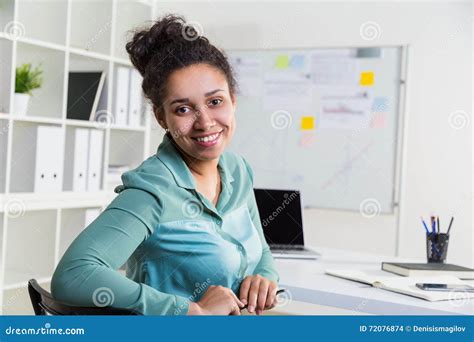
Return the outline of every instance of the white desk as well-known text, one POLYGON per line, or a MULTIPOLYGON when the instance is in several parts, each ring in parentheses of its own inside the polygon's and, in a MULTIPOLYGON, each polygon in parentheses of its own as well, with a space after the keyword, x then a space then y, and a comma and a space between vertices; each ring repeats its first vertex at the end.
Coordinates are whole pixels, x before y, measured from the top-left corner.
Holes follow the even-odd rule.
POLYGON ((381 275, 390 274, 381 270, 381 261, 414 261, 368 255, 332 249, 314 247, 313 249, 321 253, 322 257, 317 260, 302 260, 276 259, 277 268, 280 274, 280 287, 288 289, 288 293, 283 297, 280 305, 267 313, 270 314, 303 315, 406 315, 474 315, 474 299, 466 300, 433 302, 392 292, 349 280, 342 279, 324 274, 325 269, 379 270, 381 275))

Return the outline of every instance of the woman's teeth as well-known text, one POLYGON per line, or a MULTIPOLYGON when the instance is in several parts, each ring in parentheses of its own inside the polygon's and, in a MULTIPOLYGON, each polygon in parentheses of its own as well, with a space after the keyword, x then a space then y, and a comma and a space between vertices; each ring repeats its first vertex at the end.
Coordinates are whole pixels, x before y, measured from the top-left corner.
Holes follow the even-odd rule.
POLYGON ((217 139, 220 133, 216 133, 216 134, 200 138, 196 138, 197 141, 200 142, 208 142, 213 141, 217 139))

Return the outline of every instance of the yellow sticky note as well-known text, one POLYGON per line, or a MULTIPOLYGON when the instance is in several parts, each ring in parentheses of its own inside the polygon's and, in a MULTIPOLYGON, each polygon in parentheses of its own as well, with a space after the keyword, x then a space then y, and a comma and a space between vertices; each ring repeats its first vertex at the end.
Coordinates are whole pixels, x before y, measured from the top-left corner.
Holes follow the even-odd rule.
POLYGON ((310 130, 314 129, 314 117, 310 116, 308 117, 302 117, 301 122, 301 129, 304 130, 310 130))
POLYGON ((288 68, 290 59, 288 55, 279 55, 276 60, 276 68, 281 69, 283 69, 288 68))
POLYGON ((361 72, 360 78, 360 82, 359 82, 361 86, 372 86, 374 83, 374 72, 372 71, 363 71, 365 72, 361 72))

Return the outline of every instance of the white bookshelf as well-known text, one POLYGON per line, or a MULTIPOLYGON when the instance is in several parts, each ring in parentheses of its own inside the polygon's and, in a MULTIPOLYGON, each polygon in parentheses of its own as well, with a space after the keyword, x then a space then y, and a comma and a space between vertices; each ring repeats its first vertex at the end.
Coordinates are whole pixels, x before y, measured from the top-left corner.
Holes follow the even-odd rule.
MULTIPOLYGON (((67 119, 68 71, 106 71, 107 75, 104 91, 107 97, 102 109, 105 113, 114 113, 114 77, 117 66, 132 67, 125 50, 125 44, 132 29, 139 25, 146 24, 156 16, 156 7, 147 1, 103 0, 67 0, 61 1, 39 0, 0 0, 0 242, 0 306, 2 314, 33 314, 26 286, 29 279, 36 278, 47 290, 55 267, 70 243, 85 227, 84 215, 88 208, 105 208, 116 195, 106 187, 108 166, 126 164, 134 167, 155 152, 164 132, 156 123, 148 105, 144 111, 141 127, 132 127, 67 119), (35 133, 39 125, 57 126, 61 129, 65 138, 78 127, 104 131, 104 144, 100 191, 82 192, 63 191, 52 193, 34 193, 34 171, 36 138, 35 133), (43 70, 43 86, 34 92, 26 116, 19 116, 14 113, 13 102, 16 66, 29 62, 35 66, 41 63, 43 70)), ((64 158, 65 164, 72 162, 70 157, 64 158)), ((66 149, 64 153, 69 156, 73 152, 66 149)), ((70 165, 64 165, 64 171, 70 165)))

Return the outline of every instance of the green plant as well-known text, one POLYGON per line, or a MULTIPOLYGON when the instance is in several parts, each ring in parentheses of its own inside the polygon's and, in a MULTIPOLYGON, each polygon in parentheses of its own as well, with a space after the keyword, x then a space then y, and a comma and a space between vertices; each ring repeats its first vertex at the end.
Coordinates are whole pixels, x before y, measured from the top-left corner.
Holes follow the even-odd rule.
POLYGON ((16 68, 15 91, 17 93, 25 93, 31 95, 32 90, 36 89, 41 87, 43 80, 41 76, 43 72, 39 66, 38 66, 32 70, 32 67, 30 63, 26 63, 16 68))

